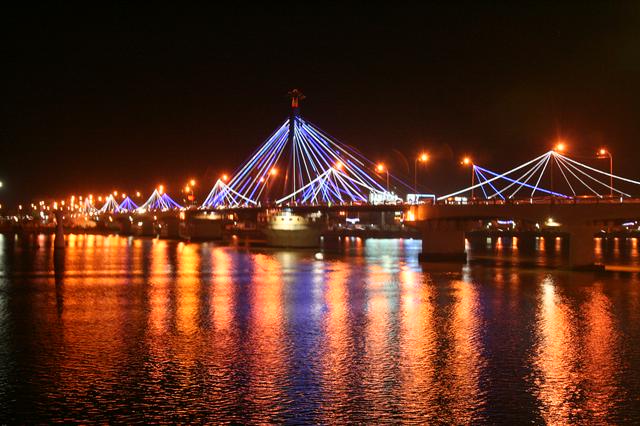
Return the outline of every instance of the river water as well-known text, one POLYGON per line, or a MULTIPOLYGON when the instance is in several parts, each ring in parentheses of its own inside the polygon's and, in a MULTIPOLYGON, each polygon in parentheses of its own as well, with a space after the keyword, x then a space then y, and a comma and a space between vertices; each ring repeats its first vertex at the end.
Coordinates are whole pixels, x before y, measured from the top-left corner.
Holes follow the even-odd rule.
POLYGON ((353 423, 441 422, 446 423, 640 423, 640 278, 638 273, 577 273, 503 265, 422 265, 417 262, 421 241, 346 239, 341 249, 316 261, 313 251, 249 250, 223 246, 110 236, 70 235, 64 256, 54 255, 50 237, 0 235, 0 423, 79 422, 122 422, 353 423))

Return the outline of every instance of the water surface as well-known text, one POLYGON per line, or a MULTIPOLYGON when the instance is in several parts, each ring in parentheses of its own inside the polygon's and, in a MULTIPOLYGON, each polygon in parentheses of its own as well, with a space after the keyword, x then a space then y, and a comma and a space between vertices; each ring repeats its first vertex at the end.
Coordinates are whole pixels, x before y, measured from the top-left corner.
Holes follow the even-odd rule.
POLYGON ((313 251, 245 250, 230 247, 111 236, 70 236, 65 256, 55 256, 49 237, 0 236, 0 422, 23 423, 59 421, 177 422, 208 421, 314 423, 439 421, 449 423, 640 422, 640 281, 637 273, 593 274, 501 266, 419 265, 420 241, 346 239, 342 250, 316 261, 313 251))

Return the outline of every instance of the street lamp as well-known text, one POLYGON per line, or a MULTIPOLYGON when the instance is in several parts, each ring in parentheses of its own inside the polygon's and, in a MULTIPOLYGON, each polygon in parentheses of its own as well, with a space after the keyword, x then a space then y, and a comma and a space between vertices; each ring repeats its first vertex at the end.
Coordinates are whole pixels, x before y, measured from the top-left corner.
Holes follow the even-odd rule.
POLYGON ((560 142, 557 142, 553 149, 555 152, 562 153, 565 151, 566 151, 567 147, 565 143, 562 141, 558 141, 560 142))
POLYGON ((380 173, 386 172, 386 189, 388 193, 389 191, 389 172, 388 168, 387 168, 383 165, 385 164, 379 163, 376 168, 377 172, 380 173))
POLYGON ((597 158, 600 159, 604 159, 608 158, 609 160, 610 170, 609 175, 610 173, 610 197, 613 197, 613 161, 611 152, 608 149, 604 148, 600 148, 597 153, 597 158))
POLYGON ((561 140, 558 140, 553 148, 554 154, 552 157, 550 167, 550 179, 552 195, 551 194, 552 200, 555 198, 554 179, 554 162, 557 161, 555 157, 555 153, 562 154, 567 150, 567 146, 565 142, 561 140))
POLYGON ((195 179, 191 179, 187 185, 185 187, 185 192, 187 196, 187 200, 191 202, 194 202, 195 198, 194 191, 194 187, 196 183, 195 179))
POLYGON ((422 154, 415 158, 414 165, 414 192, 418 194, 417 183, 417 172, 418 162, 425 163, 429 161, 429 155, 426 153, 422 153, 422 154))
POLYGON ((471 166, 471 198, 473 201, 474 197, 474 188, 473 188, 475 184, 475 165, 474 165, 472 160, 470 157, 466 156, 461 160, 461 164, 465 166, 471 166))

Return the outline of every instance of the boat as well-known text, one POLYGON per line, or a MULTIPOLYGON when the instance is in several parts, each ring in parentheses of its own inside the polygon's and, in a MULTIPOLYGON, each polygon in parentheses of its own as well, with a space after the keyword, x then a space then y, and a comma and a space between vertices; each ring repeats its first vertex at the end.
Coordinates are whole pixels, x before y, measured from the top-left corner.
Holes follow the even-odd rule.
POLYGON ((291 209, 282 209, 284 210, 267 211, 261 221, 263 224, 262 231, 266 238, 267 245, 273 247, 302 248, 311 248, 320 247, 320 241, 322 226, 320 213, 301 214, 293 212, 291 209))

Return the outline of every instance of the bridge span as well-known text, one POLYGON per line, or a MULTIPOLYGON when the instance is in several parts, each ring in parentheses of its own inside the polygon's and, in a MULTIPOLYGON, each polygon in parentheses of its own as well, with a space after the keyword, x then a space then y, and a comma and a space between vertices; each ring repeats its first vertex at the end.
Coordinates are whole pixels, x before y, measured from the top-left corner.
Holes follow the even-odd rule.
POLYGON ((407 210, 413 218, 422 235, 423 247, 420 259, 426 262, 460 260, 465 260, 465 233, 481 229, 488 220, 511 220, 534 227, 542 225, 567 234, 569 238, 569 267, 573 269, 594 268, 594 234, 604 228, 611 227, 623 221, 640 219, 640 200, 614 202, 571 203, 567 202, 529 203, 525 202, 513 203, 428 204, 412 206, 407 210))

